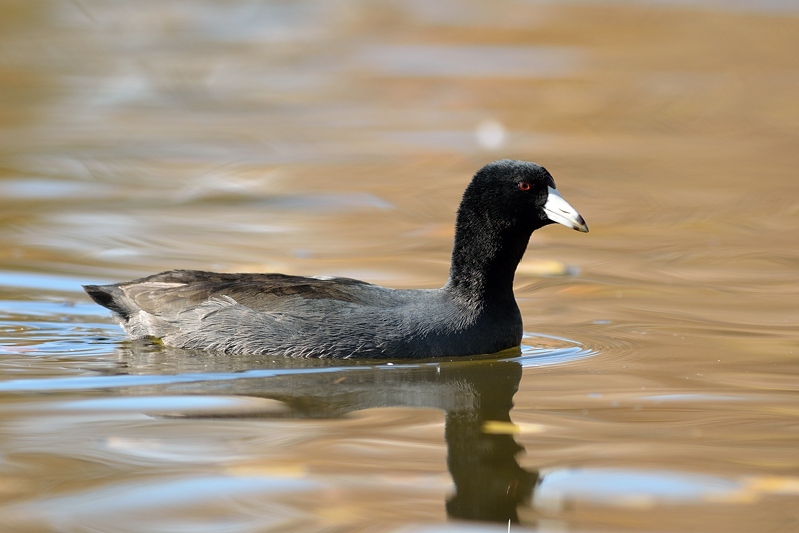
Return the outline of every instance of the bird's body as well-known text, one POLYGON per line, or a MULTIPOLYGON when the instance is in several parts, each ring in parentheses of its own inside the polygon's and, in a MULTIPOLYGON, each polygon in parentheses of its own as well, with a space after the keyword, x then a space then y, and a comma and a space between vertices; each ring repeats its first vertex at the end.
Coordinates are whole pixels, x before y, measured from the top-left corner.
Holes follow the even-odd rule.
POLYGON ((396 290, 346 278, 322 279, 274 274, 225 274, 197 271, 170 271, 134 281, 100 289, 87 288, 96 300, 127 320, 122 324, 132 338, 158 337, 167 345, 191 349, 215 350, 231 353, 261 353, 299 357, 410 357, 415 358, 477 353, 491 353, 520 343, 522 331, 521 317, 514 301, 507 309, 477 309, 448 289, 416 290, 396 290), (485 335, 468 335, 476 326, 487 331, 485 335))
POLYGON ((520 345, 523 321, 513 295, 512 279, 533 230, 556 221, 587 232, 581 216, 559 196, 546 169, 530 163, 504 160, 490 164, 479 171, 467 189, 458 213, 452 263, 448 282, 441 289, 395 290, 348 278, 314 278, 273 274, 231 274, 176 270, 125 283, 103 286, 89 285, 84 288, 96 302, 110 309, 131 338, 156 337, 169 346, 234 353, 259 353, 278 356, 345 358, 418 358, 491 353, 520 345))

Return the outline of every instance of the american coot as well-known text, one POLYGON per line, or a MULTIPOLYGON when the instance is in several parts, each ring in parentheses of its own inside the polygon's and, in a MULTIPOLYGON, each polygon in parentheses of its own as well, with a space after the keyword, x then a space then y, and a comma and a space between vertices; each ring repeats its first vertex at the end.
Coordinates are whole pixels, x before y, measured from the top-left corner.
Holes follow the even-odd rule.
POLYGON ((134 339, 152 337, 161 339, 166 345, 236 354, 247 353, 301 357, 340 358, 419 358, 493 353, 520 345, 523 331, 522 318, 513 294, 513 277, 533 231, 555 222, 583 232, 589 231, 581 215, 561 197, 548 170, 533 163, 502 159, 480 169, 467 187, 458 210, 449 279, 441 289, 395 290, 348 278, 318 278, 271 274, 230 274, 180 270, 171 271, 120 284, 83 287, 95 302, 110 309, 128 334, 134 339))

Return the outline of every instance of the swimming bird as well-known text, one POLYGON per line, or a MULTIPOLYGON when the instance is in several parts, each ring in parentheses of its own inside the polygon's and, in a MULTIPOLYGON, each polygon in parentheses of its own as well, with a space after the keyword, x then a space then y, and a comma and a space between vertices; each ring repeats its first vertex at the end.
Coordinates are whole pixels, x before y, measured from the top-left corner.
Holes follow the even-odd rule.
POLYGON ((548 170, 534 163, 506 159, 490 163, 479 170, 466 188, 456 216, 455 236, 448 281, 439 289, 396 290, 349 278, 317 278, 268 273, 217 273, 200 271, 174 270, 119 284, 83 286, 86 292, 97 303, 109 309, 132 339, 155 338, 170 346, 238 354, 259 354, 279 356, 331 358, 419 358, 488 354, 519 346, 523 332, 522 318, 513 293, 513 278, 533 231, 555 222, 585 233, 589 230, 581 215, 560 195, 548 170))

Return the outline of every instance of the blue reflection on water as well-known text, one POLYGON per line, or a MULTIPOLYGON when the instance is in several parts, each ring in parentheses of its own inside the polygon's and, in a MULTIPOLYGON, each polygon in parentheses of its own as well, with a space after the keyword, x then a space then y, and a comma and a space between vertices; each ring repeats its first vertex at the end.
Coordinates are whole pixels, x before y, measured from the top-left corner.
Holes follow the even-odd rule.
POLYGON ((536 497, 536 504, 544 506, 559 505, 565 500, 580 500, 603 504, 638 505, 656 500, 660 503, 698 503, 707 498, 721 498, 726 495, 731 495, 742 488, 738 482, 715 476, 681 472, 634 470, 615 468, 592 468, 590 469, 568 469, 552 471, 544 474, 544 478, 536 497))

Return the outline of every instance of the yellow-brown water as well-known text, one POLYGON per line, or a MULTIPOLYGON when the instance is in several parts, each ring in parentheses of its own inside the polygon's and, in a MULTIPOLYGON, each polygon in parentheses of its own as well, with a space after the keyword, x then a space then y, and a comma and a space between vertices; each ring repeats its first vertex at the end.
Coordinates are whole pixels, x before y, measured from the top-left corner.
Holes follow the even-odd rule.
POLYGON ((2 531, 508 531, 578 531, 799 532, 799 245, 799 12, 791 2, 379 2, 93 2, 4 2, 0 18, 0 525, 2 531), (172 268, 351 276, 394 287, 440 287, 447 275, 454 211, 465 184, 480 165, 503 156, 543 163, 592 229, 588 236, 553 226, 536 233, 515 281, 528 335, 521 352, 493 358, 385 365, 302 362, 202 354, 128 344, 112 321, 80 291, 79 283, 119 281, 172 268))

